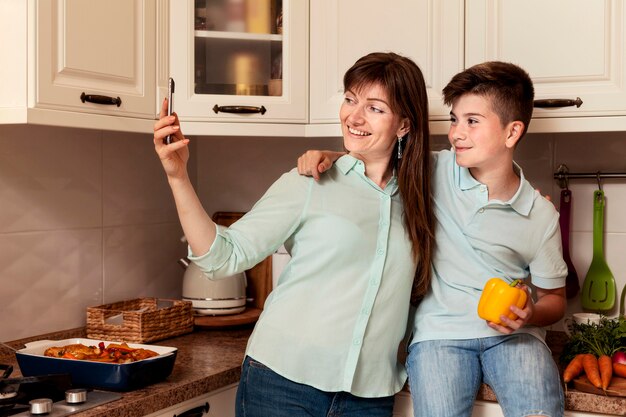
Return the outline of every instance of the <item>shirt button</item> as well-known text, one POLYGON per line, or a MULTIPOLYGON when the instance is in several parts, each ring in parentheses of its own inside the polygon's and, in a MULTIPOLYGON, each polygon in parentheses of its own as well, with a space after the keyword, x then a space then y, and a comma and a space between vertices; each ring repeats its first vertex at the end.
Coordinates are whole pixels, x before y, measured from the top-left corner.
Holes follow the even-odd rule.
POLYGON ((485 186, 481 186, 480 188, 480 192, 484 192, 483 193, 487 191, 487 187, 485 186))
POLYGON ((377 254, 382 256, 385 252, 383 249, 378 249, 376 253, 377 253, 377 254))
POLYGON ((388 226, 389 224, 389 222, 385 220, 382 220, 380 224, 382 225, 380 226, 388 226))
POLYGON ((360 345, 361 343, 362 342, 358 339, 354 339, 356 340, 353 340, 353 344, 356 346, 360 345))
POLYGON ((480 213, 482 213, 486 210, 484 208, 480 208, 478 211, 480 213))
POLYGON ((362 310, 362 314, 364 315, 368 315, 370 314, 370 310, 367 308, 363 308, 362 310))
POLYGON ((371 286, 375 286, 378 285, 378 281, 374 279, 370 282, 371 286))

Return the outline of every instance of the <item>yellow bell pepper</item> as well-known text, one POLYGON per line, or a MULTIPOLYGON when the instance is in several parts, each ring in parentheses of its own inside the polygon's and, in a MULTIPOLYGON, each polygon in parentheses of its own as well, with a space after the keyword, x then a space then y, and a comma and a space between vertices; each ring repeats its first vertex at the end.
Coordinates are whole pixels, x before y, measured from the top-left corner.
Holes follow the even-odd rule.
POLYGON ((515 305, 520 308, 523 308, 527 300, 527 292, 516 286, 520 280, 515 280, 510 284, 499 278, 491 278, 485 285, 480 299, 478 305, 478 313, 479 317, 497 324, 501 324, 500 316, 503 315, 508 317, 514 321, 519 317, 509 309, 511 305, 515 305))

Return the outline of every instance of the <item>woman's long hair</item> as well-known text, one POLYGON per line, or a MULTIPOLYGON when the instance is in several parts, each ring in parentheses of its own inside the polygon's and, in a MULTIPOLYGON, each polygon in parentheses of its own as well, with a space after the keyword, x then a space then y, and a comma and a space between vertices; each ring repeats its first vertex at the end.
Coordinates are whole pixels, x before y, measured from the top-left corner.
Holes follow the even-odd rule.
POLYGON ((417 267, 412 290, 411 301, 414 305, 426 292, 430 283, 431 269, 431 258, 434 251, 434 218, 431 195, 430 150, 430 140, 428 116, 428 97, 422 72, 412 60, 394 53, 375 52, 360 58, 344 75, 344 87, 346 91, 370 84, 379 84, 386 90, 392 111, 401 117, 408 119, 410 129, 402 142, 402 159, 397 159, 397 148, 392 157, 392 162, 397 169, 400 192, 403 200, 405 228, 412 243, 412 254, 417 267))

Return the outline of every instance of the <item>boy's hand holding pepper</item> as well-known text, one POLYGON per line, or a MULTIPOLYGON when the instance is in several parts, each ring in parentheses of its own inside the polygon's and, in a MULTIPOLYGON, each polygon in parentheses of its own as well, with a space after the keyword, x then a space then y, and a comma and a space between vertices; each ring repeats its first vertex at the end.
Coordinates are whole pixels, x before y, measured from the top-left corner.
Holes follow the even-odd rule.
POLYGON ((515 280, 510 284, 498 278, 492 278, 485 285, 478 307, 478 315, 482 318, 486 320, 488 325, 495 330, 505 334, 509 334, 524 326, 529 321, 533 314, 533 308, 534 306, 526 285, 520 284, 520 280, 515 280))

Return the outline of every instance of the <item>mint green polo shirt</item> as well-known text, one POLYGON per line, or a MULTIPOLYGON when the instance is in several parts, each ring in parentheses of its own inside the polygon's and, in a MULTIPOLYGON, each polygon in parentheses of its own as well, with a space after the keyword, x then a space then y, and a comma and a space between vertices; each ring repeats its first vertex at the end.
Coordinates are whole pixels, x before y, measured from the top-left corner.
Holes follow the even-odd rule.
MULTIPOLYGON (((543 289, 554 289, 564 286, 567 269, 562 255, 558 213, 552 203, 541 196, 524 177, 522 170, 514 165, 521 179, 519 189, 509 201, 488 200, 488 187, 474 179, 467 168, 456 165, 455 152, 443 151, 433 154, 433 193, 436 219, 436 249, 433 259, 431 288, 416 310, 412 343, 424 340, 445 339, 467 339, 503 335, 488 326, 477 314, 477 306, 485 283, 492 277, 500 277, 509 282, 515 279, 526 279, 526 283, 543 289)), ((540 328, 529 326, 517 331, 529 333, 543 340, 546 332, 540 328)))
POLYGON ((218 227, 218 236, 208 253, 200 256, 189 256, 214 280, 252 267, 284 244, 292 257, 267 300, 247 346, 246 354, 288 379, 330 392, 345 391, 361 397, 379 397, 392 395, 402 389, 406 379, 405 367, 397 360, 398 347, 406 332, 411 288, 416 267, 411 255, 411 245, 402 222, 402 204, 395 175, 383 190, 365 176, 363 162, 347 155, 340 158, 318 183, 310 177, 300 176, 295 169, 278 179, 249 212, 229 228, 218 227))

